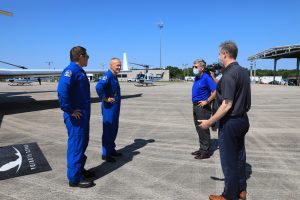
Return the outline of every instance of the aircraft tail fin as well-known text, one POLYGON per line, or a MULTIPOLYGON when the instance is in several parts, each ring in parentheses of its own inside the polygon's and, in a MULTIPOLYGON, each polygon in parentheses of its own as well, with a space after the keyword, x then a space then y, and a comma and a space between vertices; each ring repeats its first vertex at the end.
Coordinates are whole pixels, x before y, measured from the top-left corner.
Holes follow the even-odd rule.
POLYGON ((124 51, 123 56, 122 71, 129 71, 128 66, 127 55, 124 51))

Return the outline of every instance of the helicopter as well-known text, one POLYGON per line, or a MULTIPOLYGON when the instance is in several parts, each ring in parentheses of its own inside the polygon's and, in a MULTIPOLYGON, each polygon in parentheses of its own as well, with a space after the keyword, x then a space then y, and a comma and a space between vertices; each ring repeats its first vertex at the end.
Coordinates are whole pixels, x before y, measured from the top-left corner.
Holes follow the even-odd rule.
POLYGON ((150 65, 145 64, 133 63, 129 63, 132 64, 144 67, 145 69, 145 73, 141 72, 138 75, 137 73, 136 79, 135 77, 136 82, 135 86, 144 86, 153 85, 154 83, 155 82, 162 79, 164 74, 164 72, 160 75, 155 75, 147 71, 149 70, 150 65))

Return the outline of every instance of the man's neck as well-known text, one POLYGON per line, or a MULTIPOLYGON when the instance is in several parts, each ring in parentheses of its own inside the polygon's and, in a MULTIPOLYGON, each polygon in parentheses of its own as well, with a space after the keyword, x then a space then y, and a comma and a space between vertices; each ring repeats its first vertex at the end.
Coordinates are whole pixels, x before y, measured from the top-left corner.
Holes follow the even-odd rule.
POLYGON ((112 73, 115 77, 117 74, 111 69, 109 69, 112 73))
POLYGON ((82 68, 85 66, 82 66, 79 62, 75 62, 75 64, 76 64, 82 68))
POLYGON ((225 67, 226 68, 231 64, 234 62, 236 62, 236 60, 234 59, 229 59, 226 64, 225 67))

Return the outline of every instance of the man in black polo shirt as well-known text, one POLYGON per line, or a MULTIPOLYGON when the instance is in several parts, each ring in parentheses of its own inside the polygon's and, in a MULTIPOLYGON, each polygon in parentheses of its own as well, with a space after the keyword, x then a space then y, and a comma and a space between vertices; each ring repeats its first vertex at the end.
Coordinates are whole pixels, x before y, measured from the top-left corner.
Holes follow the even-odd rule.
POLYGON ((245 169, 246 163, 245 140, 245 136, 249 128, 249 122, 247 114, 251 106, 251 100, 250 79, 247 71, 240 66, 236 61, 238 50, 236 44, 230 41, 226 41, 221 44, 219 50, 219 58, 224 67, 223 77, 219 80, 217 88, 216 101, 218 109, 214 115, 209 120, 198 120, 201 128, 206 129, 219 120, 219 131, 218 135, 219 139, 219 145, 221 164, 225 179, 225 186, 222 195, 210 195, 209 200, 229 200, 246 199, 246 178, 245 169))

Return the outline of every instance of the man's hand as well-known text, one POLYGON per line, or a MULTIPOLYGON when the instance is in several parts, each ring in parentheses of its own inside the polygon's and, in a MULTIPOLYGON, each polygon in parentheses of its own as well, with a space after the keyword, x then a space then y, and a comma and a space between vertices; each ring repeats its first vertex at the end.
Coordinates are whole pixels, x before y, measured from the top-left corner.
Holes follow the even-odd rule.
POLYGON ((75 119, 80 119, 82 115, 81 112, 81 110, 79 109, 75 110, 71 115, 71 116, 77 118, 75 119))
POLYGON ((109 98, 111 97, 106 98, 105 96, 104 100, 105 102, 110 103, 114 103, 115 102, 115 98, 109 98))
POLYGON ((203 107, 209 103, 206 101, 199 101, 198 104, 198 106, 203 107))
POLYGON ((211 120, 197 120, 199 123, 199 127, 203 129, 207 129, 212 125, 210 121, 211 120))

